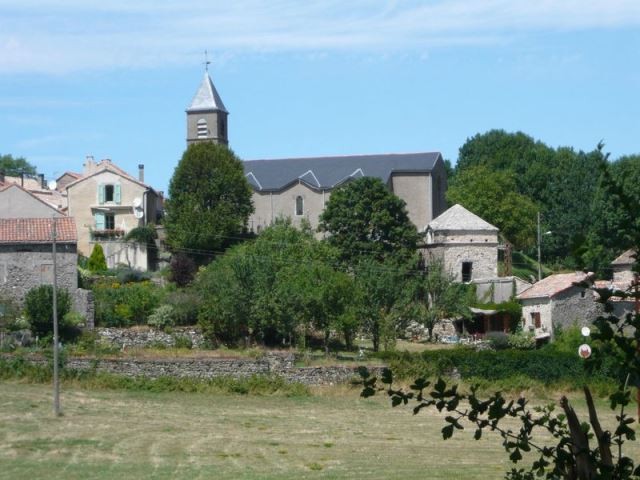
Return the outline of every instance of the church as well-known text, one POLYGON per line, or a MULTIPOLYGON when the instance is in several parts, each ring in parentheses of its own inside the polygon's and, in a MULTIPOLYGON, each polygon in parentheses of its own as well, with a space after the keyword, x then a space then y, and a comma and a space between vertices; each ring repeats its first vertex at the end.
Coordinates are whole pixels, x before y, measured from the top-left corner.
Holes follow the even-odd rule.
MULTIPOLYGON (((248 222, 248 230, 258 233, 279 217, 289 217, 295 225, 307 220, 314 230, 318 227, 319 217, 333 190, 350 181, 365 176, 376 177, 382 180, 393 193, 405 201, 410 219, 419 231, 423 231, 428 224, 446 210, 445 194, 447 186, 446 172, 442 155, 438 152, 422 152, 418 153, 381 154, 248 160, 243 162, 245 175, 253 190, 253 202, 255 209, 248 222)), ((197 142, 212 142, 228 145, 228 112, 207 71, 186 113, 187 119, 187 145, 197 142)))

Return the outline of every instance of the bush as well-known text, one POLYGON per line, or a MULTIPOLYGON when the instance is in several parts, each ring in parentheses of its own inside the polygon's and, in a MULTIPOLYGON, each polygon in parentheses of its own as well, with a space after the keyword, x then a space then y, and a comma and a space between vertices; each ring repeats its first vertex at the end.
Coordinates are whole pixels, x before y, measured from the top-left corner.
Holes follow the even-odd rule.
POLYGON ((175 323, 173 316, 174 308, 170 305, 166 304, 160 306, 154 310, 154 312, 148 317, 147 322, 148 325, 161 330, 164 330, 168 327, 173 327, 175 323))
MULTIPOLYGON (((53 335, 53 287, 50 285, 41 285, 30 290, 25 297, 25 315, 29 321, 32 334, 41 338, 47 337, 53 335)), ((67 341, 75 339, 79 333, 77 327, 64 322, 65 317, 70 310, 71 304, 71 298, 68 292, 64 289, 57 289, 57 314, 59 322, 59 333, 60 339, 67 341)))
POLYGON ((137 324, 144 324, 152 313, 160 304, 164 295, 162 288, 149 281, 121 284, 112 280, 104 280, 95 283, 93 287, 95 306, 96 325, 107 327, 125 327, 137 324))
POLYGON ((524 350, 530 350, 536 348, 536 341, 534 336, 532 333, 519 331, 518 333, 508 335, 508 344, 510 348, 524 350))
POLYGON ((503 350, 509 348, 509 339, 507 334, 502 332, 488 332, 485 337, 491 347, 495 350, 503 350))
POLYGON ((104 252, 102 246, 98 243, 96 243, 93 248, 92 252, 86 264, 86 268, 93 273, 98 273, 103 272, 107 270, 107 266, 105 257, 104 252))
POLYGON ((117 279, 121 284, 138 282, 147 281, 151 279, 151 274, 147 272, 139 270, 125 266, 120 266, 113 270, 117 279))
POLYGON ((173 307, 173 317, 175 325, 184 326, 197 324, 198 318, 198 313, 202 299, 200 295, 189 289, 179 289, 168 293, 167 293, 165 302, 173 307))
POLYGON ((170 264, 170 281, 174 282, 178 287, 183 287, 191 283, 193 280, 197 271, 197 266, 193 260, 185 254, 179 253, 172 256, 170 264))
POLYGON ((193 343, 190 337, 183 335, 174 335, 174 347, 177 348, 192 349, 193 347, 193 343))

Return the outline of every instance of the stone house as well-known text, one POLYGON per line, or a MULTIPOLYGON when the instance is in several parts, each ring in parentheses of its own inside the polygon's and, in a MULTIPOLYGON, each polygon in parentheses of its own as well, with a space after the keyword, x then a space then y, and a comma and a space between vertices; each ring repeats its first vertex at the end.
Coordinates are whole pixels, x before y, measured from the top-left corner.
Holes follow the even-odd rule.
MULTIPOLYGON (((313 229, 317 228, 320 216, 332 190, 359 177, 368 176, 380 178, 393 193, 405 201, 410 219, 419 229, 445 210, 446 172, 441 154, 437 152, 423 153, 363 155, 243 161, 246 177, 254 191, 252 198, 255 209, 248 222, 249 230, 257 233, 281 217, 289 217, 295 225, 307 220, 313 229)), ((204 77, 186 113, 187 121, 187 144, 207 141, 228 145, 227 111, 209 75, 206 71, 204 77)))
MULTIPOLYGON (((635 262, 634 254, 634 249, 628 249, 611 262, 611 266, 613 273, 613 278, 610 280, 598 281, 594 283, 597 288, 604 288, 621 291, 629 293, 636 288, 636 276, 632 269, 635 262)), ((628 313, 633 313, 636 309, 636 301, 631 297, 625 298, 618 296, 610 297, 610 302, 614 309, 612 313, 618 317, 622 317, 628 313)))
POLYGON ((144 183, 144 165, 139 165, 139 178, 134 178, 107 159, 95 163, 92 157, 87 157, 82 176, 66 185, 68 201, 68 214, 75 218, 77 228, 78 252, 85 256, 90 256, 94 245, 98 243, 103 247, 108 267, 113 268, 120 264, 124 264, 134 268, 145 270, 152 267, 149 262, 150 256, 146 246, 124 241, 127 233, 134 228, 156 223, 161 213, 161 196, 152 188, 144 183))
POLYGON ((453 277, 457 282, 474 282, 484 279, 492 279, 497 277, 498 251, 498 228, 492 225, 458 204, 453 206, 426 224, 423 230, 425 234, 425 244, 421 251, 428 263, 437 259, 443 262, 444 267, 453 277))
POLYGON ((541 280, 517 296, 522 306, 522 322, 524 330, 532 332, 539 341, 553 339, 554 328, 559 327, 581 326, 590 324, 602 311, 601 304, 597 303, 597 294, 589 289, 575 284, 587 281, 592 283, 593 273, 576 272, 576 273, 555 274, 541 280))
MULTIPOLYGON (((54 219, 50 218, 0 218, 0 293, 7 295, 21 304, 29 290, 40 285, 53 283, 52 231, 54 219)), ((73 295, 77 292, 77 239, 76 226, 73 218, 61 217, 56 219, 56 265, 58 286, 67 289, 73 295)))

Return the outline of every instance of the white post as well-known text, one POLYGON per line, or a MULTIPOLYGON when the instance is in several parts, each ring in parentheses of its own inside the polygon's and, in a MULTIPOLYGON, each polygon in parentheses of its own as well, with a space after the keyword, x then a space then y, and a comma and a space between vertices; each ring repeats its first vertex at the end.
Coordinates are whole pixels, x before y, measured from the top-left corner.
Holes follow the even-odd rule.
POLYGON ((52 301, 53 313, 53 376, 54 398, 54 416, 61 416, 60 403, 59 369, 58 367, 59 359, 59 351, 58 347, 59 343, 57 310, 57 274, 56 251, 56 238, 57 234, 56 229, 56 218, 55 215, 52 219, 52 245, 53 267, 53 282, 52 289, 53 297, 52 301))

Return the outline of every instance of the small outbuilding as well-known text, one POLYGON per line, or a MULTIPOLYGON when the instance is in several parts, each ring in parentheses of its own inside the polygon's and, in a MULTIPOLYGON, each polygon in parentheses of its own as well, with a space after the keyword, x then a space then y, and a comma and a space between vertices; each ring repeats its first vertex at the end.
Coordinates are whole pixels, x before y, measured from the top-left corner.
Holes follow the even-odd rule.
POLYGON ((602 311, 601 304, 597 303, 597 295, 594 291, 576 284, 593 281, 593 273, 576 272, 551 275, 536 283, 516 297, 522 303, 522 323, 524 331, 531 331, 539 342, 553 339, 554 328, 590 324, 602 311))

